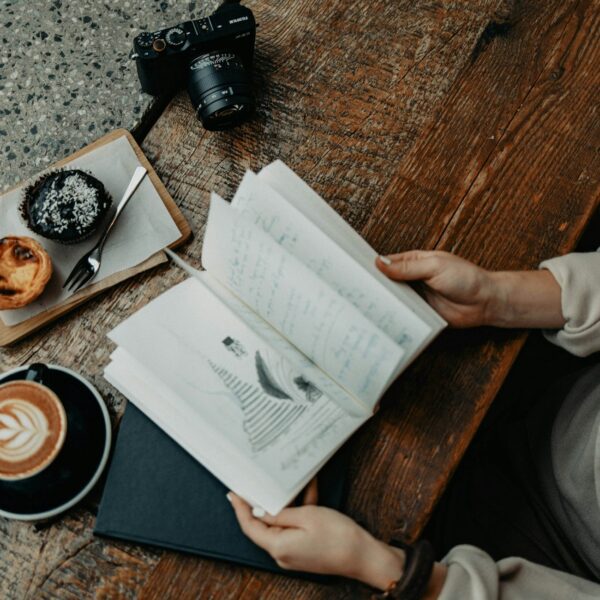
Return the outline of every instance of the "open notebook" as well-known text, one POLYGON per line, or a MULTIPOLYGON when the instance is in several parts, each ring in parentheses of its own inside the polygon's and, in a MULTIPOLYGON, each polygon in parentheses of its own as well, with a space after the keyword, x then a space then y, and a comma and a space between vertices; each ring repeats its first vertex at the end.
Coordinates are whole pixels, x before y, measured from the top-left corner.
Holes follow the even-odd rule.
POLYGON ((373 414, 380 399, 391 383, 445 326, 445 322, 410 287, 390 281, 374 267, 375 251, 290 169, 278 160, 256 174, 247 172, 231 204, 213 193, 202 252, 203 273, 183 264, 193 276, 151 302, 108 334, 118 346, 105 370, 106 378, 216 477, 250 503, 275 514, 291 501, 353 432, 373 414))

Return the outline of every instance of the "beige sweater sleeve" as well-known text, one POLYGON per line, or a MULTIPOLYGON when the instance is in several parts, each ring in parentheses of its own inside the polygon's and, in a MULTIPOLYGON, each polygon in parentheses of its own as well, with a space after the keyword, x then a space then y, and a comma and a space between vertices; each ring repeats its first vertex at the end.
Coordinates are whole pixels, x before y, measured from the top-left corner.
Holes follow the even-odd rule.
POLYGON ((592 600, 600 598, 600 585, 566 573, 561 572, 518 558, 506 558, 496 562, 486 553, 475 547, 465 545, 454 547, 442 561, 448 568, 446 581, 437 600, 592 600))
MULTIPOLYGON (((438 600, 573 600, 590 600, 600 598, 600 585, 515 557, 506 558, 496 562, 482 550, 471 546, 457 546, 441 561, 448 566, 447 578, 438 600)), ((545 261, 540 266, 553 274, 561 288, 562 311, 567 323, 561 330, 545 332, 546 338, 576 355, 585 356, 600 350, 600 252, 575 253, 545 261)))
POLYGON ((561 298, 563 315, 566 320, 565 326, 557 331, 548 331, 544 333, 547 339, 577 356, 586 356, 600 350, 600 251, 585 253, 574 253, 544 261, 540 264, 540 268, 548 269, 554 276, 561 287, 562 293, 561 298))

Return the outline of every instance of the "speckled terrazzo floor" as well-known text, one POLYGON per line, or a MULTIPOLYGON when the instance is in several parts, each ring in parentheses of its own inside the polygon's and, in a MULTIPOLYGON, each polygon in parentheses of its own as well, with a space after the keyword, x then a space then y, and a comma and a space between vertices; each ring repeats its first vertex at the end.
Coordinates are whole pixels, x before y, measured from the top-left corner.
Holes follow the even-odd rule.
POLYGON ((134 128, 150 105, 152 98, 140 92, 135 65, 128 57, 133 37, 143 29, 153 30, 212 12, 218 1, 96 0, 0 0, 0 39, 2 51, 0 55, 0 191, 7 189, 53 162, 68 155, 116 127, 134 128))

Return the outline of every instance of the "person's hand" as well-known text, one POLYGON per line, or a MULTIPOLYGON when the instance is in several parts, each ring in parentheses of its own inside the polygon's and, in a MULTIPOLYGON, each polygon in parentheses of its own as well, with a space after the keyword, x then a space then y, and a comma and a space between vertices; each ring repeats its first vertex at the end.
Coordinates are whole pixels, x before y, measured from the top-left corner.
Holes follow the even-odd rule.
POLYGON ((239 497, 230 492, 228 496, 232 504, 243 532, 256 544, 267 551, 282 568, 321 574, 337 575, 359 580, 379 589, 384 589, 402 576, 405 555, 400 549, 391 547, 377 540, 369 533, 348 517, 329 508, 313 506, 306 506, 284 509, 275 517, 269 515, 259 518, 253 516, 251 507, 239 497))
POLYGON ((416 250, 377 258, 376 263, 378 268, 392 280, 411 282, 419 281, 423 283, 422 292, 428 302, 452 327, 471 327, 485 324, 489 319, 488 314, 495 291, 491 273, 463 259, 449 253, 436 251, 420 251, 416 250))
POLYGON ((451 326, 461 328, 488 325, 503 327, 561 328, 565 323, 561 305, 561 288, 552 274, 548 270, 528 271, 487 271, 462 258, 446 252, 416 250, 377 258, 376 265, 384 274, 397 281, 416 282, 427 301, 451 326))

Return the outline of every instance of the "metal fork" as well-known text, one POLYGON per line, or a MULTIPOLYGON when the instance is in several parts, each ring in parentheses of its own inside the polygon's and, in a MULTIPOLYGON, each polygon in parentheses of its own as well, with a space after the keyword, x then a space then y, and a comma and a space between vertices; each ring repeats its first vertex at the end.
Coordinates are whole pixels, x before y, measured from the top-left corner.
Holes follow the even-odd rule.
POLYGON ((97 244, 78 261, 70 274, 65 281, 62 287, 66 288, 74 293, 94 278, 100 269, 101 262, 101 258, 105 243, 111 232, 116 222, 147 173, 146 169, 140 166, 136 168, 131 180, 123 196, 118 205, 114 215, 105 230, 97 244))

